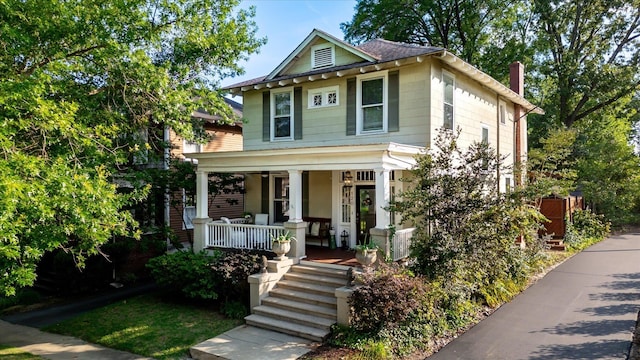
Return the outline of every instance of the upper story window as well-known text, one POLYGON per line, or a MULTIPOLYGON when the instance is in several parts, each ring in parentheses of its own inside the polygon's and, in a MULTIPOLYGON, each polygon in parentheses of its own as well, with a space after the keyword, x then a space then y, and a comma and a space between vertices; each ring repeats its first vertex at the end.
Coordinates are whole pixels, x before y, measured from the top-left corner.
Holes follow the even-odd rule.
POLYGON ((286 88, 277 91, 273 91, 271 97, 271 140, 293 140, 293 88, 286 88))
POLYGON ((324 44, 320 45, 312 46, 311 53, 311 57, 312 67, 313 69, 332 66, 335 64, 335 49, 334 45, 330 44, 324 44))
POLYGON ((442 75, 443 83, 443 106, 444 110, 443 117, 443 127, 449 129, 454 129, 454 99, 455 79, 453 75, 447 72, 443 71, 442 75))
POLYGON ((196 153, 201 152, 201 144, 187 140, 183 140, 183 153, 196 153))
POLYGON ((506 113, 506 106, 504 102, 500 101, 499 106, 499 119, 501 124, 505 125, 506 123, 507 114, 506 113))
POLYGON ((308 95, 308 108, 318 108, 322 107, 335 106, 339 105, 338 98, 338 86, 331 86, 333 87, 328 87, 309 90, 308 95))
POLYGON ((482 143, 487 144, 489 144, 489 129, 488 127, 483 125, 482 128, 482 143))
POLYGON ((379 73, 375 73, 368 76, 360 77, 358 80, 357 94, 358 102, 357 122, 358 130, 358 134, 387 132, 387 74, 380 75, 379 73))

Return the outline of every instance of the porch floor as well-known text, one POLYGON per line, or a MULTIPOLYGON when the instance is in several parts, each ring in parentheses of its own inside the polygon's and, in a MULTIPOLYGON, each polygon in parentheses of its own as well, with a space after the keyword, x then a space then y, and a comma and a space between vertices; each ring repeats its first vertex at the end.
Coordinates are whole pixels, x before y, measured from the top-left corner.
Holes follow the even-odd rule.
POLYGON ((312 245, 307 245, 305 250, 307 257, 305 260, 310 261, 331 264, 342 265, 346 266, 359 267, 360 265, 355 258, 355 250, 342 250, 338 248, 333 250, 327 247, 316 246, 312 245))

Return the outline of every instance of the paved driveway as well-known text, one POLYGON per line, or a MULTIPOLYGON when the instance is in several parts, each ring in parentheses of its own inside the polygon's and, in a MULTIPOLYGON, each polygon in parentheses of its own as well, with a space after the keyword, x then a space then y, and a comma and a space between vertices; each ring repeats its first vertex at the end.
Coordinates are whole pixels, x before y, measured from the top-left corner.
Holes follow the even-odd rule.
POLYGON ((631 233, 612 237, 581 252, 559 266, 508 304, 504 305, 490 316, 429 358, 429 360, 460 359, 528 359, 535 360, 578 359, 625 359, 629 349, 632 334, 640 307, 640 233, 631 233))

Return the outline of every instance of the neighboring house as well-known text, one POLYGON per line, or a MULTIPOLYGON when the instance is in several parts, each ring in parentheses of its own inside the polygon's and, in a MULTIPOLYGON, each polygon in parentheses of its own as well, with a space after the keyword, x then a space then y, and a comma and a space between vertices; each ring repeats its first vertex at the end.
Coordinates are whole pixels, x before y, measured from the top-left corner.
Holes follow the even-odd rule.
MULTIPOLYGON (((209 114, 204 109, 194 113, 193 117, 204 120, 204 128, 210 141, 205 144, 199 144, 185 140, 169 128, 166 134, 171 145, 170 157, 187 161, 192 161, 197 164, 197 160, 191 160, 187 154, 192 153, 216 152, 233 151, 243 151, 242 123, 238 122, 231 124, 222 123, 219 116, 209 114)), ((193 232, 193 225, 192 220, 195 216, 195 194, 188 194, 184 190, 173 194, 174 200, 178 200, 181 206, 175 206, 165 205, 165 220, 177 236, 180 242, 187 242, 193 232)), ((244 211, 244 195, 239 194, 218 194, 208 210, 208 216, 217 219, 221 217, 241 217, 244 211)), ((242 104, 229 99, 225 99, 237 117, 242 119, 242 104)))
MULTIPOLYGON (((486 141, 505 158, 507 166, 526 159, 527 137, 526 113, 544 113, 523 97, 523 65, 514 62, 511 67, 511 84, 510 89, 443 48, 416 46, 377 39, 358 46, 352 46, 322 31, 314 30, 279 66, 266 76, 229 86, 223 89, 243 97, 243 150, 239 151, 193 154, 198 161, 198 199, 206 193, 206 175, 210 172, 245 173, 245 209, 254 214, 268 214, 268 225, 283 225, 299 236, 297 247, 289 255, 300 258, 305 255, 305 239, 310 231, 309 225, 295 226, 307 219, 329 219, 338 236, 346 234, 351 248, 370 236, 384 236, 390 225, 396 225, 398 235, 403 231, 400 219, 385 209, 392 197, 404 187, 401 178, 409 176, 415 164, 414 157, 432 144, 440 128, 461 129, 460 145, 465 146, 477 141, 486 141)), ((195 249, 205 248, 216 241, 206 209, 197 207, 195 249)), ((498 173, 499 187, 504 191, 518 182, 512 173, 498 173)))

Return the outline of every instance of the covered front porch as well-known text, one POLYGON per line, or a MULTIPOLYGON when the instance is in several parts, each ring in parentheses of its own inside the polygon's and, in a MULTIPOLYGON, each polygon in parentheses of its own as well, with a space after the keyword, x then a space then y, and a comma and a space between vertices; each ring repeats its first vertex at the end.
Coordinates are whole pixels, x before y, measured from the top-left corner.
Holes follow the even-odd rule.
MULTIPOLYGON (((388 211, 388 206, 395 193, 402 190, 402 182, 398 181, 415 165, 414 156, 422 152, 424 148, 391 143, 386 144, 304 148, 189 154, 191 158, 198 159, 196 217, 193 221, 194 227, 194 247, 196 251, 212 247, 226 247, 271 250, 271 237, 287 232, 298 238, 288 255, 297 259, 307 258, 307 242, 318 238, 317 221, 322 220, 332 229, 338 249, 346 240, 346 247, 352 249, 358 244, 367 241, 374 241, 393 259, 406 255, 412 229, 403 229, 397 216, 388 211), (266 217, 267 221, 259 224, 225 223, 209 218, 207 209, 208 175, 215 172, 244 173, 246 181, 246 210, 256 216, 266 217), (394 225, 397 230, 392 238, 388 238, 390 225, 394 225)), ((329 245, 329 238, 322 238, 320 244, 329 245)))

